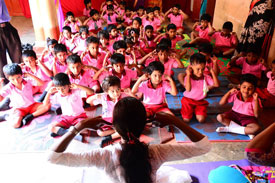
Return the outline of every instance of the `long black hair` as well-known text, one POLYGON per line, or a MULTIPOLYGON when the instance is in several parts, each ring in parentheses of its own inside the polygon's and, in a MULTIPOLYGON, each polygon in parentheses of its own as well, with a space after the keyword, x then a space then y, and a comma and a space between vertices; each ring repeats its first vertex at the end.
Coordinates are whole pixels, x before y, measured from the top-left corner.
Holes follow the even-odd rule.
POLYGON ((140 101, 135 98, 131 97, 127 97, 118 101, 114 108, 113 115, 113 123, 116 130, 126 142, 122 144, 122 149, 120 157, 120 165, 123 167, 125 175, 125 183, 151 183, 152 181, 151 175, 152 169, 150 162, 150 158, 148 149, 148 145, 144 143, 139 141, 139 137, 144 129, 146 122, 146 113, 145 109, 143 105, 140 101))

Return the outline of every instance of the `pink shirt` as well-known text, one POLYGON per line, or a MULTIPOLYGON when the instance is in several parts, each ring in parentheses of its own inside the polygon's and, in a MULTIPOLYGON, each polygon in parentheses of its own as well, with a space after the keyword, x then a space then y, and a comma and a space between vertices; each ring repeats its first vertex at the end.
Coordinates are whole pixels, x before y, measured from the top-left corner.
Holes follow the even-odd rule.
POLYGON ((93 105, 97 105, 101 104, 102 106, 102 118, 108 121, 108 122, 112 122, 113 110, 116 103, 121 99, 128 96, 126 94, 122 92, 120 96, 117 101, 113 102, 107 93, 97 94, 99 96, 94 100, 93 101, 93 105))
POLYGON ((64 36, 60 41, 60 43, 65 45, 68 51, 71 51, 75 46, 73 42, 72 44, 72 39, 66 39, 64 36))
POLYGON ((154 17, 153 21, 150 21, 146 18, 144 18, 142 19, 142 23, 144 27, 144 30, 146 26, 149 25, 153 26, 154 30, 154 32, 156 32, 158 28, 159 28, 161 24, 159 23, 161 23, 159 19, 155 18, 154 17))
POLYGON ((50 67, 51 66, 54 59, 54 55, 50 52, 50 53, 44 56, 43 61, 43 62, 45 65, 45 67, 46 65, 49 69, 50 67))
POLYGON ((222 33, 223 32, 215 32, 212 36, 213 39, 215 39, 215 46, 218 47, 229 47, 223 51, 225 51, 229 49, 234 46, 235 43, 236 45, 237 41, 236 36, 231 35, 228 37, 223 36, 222 33))
POLYGON ((174 59, 169 59, 164 63, 164 67, 165 69, 164 74, 171 76, 175 75, 174 74, 174 73, 172 69, 173 68, 177 68, 179 67, 179 63, 174 59))
POLYGON ((83 10, 83 15, 87 17, 90 17, 90 13, 91 9, 95 9, 92 7, 90 9, 86 9, 86 6, 83 10))
MULTIPOLYGON (((36 66, 36 72, 34 73, 29 67, 25 66, 24 67, 22 70, 23 70, 23 73, 29 73, 37 77, 43 81, 46 82, 51 80, 50 77, 45 74, 45 73, 40 67, 36 66)), ((33 83, 33 85, 37 85, 35 84, 33 83)), ((34 81, 33 79, 32 81, 34 81)))
POLYGON ((107 20, 107 24, 109 25, 112 24, 116 24, 117 22, 116 21, 116 17, 117 19, 118 15, 114 13, 114 14, 110 16, 107 15, 109 14, 106 14, 102 17, 107 20), (111 18, 109 20, 108 16, 109 17, 111 18))
POLYGON ((126 17, 126 15, 124 15, 123 18, 124 18, 124 22, 128 24, 126 25, 130 25, 132 23, 132 19, 130 17, 126 17))
POLYGON ((82 90, 78 89, 74 89, 73 91, 72 89, 70 94, 66 96, 62 96, 60 93, 56 93, 53 97, 53 100, 60 104, 61 106, 62 111, 62 115, 71 116, 77 116, 83 113, 85 113, 85 111, 83 107, 83 103, 82 98, 86 98, 86 92, 82 90))
POLYGON ((73 34, 78 32, 76 28, 76 25, 79 26, 81 25, 79 21, 72 23, 67 23, 66 26, 69 26, 71 29, 71 31, 73 34))
POLYGON ((84 39, 80 36, 76 37, 78 38, 75 38, 73 43, 75 46, 74 50, 72 51, 75 53, 79 53, 77 54, 81 55, 81 53, 85 51, 87 47, 86 44, 86 39, 84 39))
MULTIPOLYGON (((109 44, 107 46, 107 50, 111 52, 112 54, 114 52, 113 47, 113 45, 109 44)), ((99 52, 103 52, 105 54, 108 52, 106 51, 102 48, 102 45, 100 45, 99 50, 99 52)))
POLYGON ((105 57, 105 53, 101 52, 99 52, 97 56, 97 58, 92 57, 90 54, 90 53, 85 55, 82 60, 82 62, 84 65, 88 65, 93 66, 99 69, 101 69, 103 65, 103 62, 105 57))
POLYGON ((142 50, 146 53, 149 53, 153 51, 156 47, 157 43, 155 41, 154 43, 155 36, 150 40, 149 41, 146 35, 145 37, 146 41, 147 39, 148 47, 146 47, 146 43, 144 41, 140 41, 140 46, 142 50))
POLYGON ((267 73, 267 78, 269 78, 268 84, 267 87, 267 91, 274 96, 275 96, 275 80, 274 75, 272 79, 272 72, 270 71, 268 72, 267 73))
POLYGON ((204 73, 205 74, 211 75, 210 71, 208 69, 209 66, 210 68, 214 69, 214 64, 212 60, 212 58, 209 59, 212 61, 208 62, 207 60, 205 68, 204 73))
POLYGON ((242 74, 247 74, 247 73, 255 75, 257 78, 261 78, 261 73, 266 70, 266 68, 263 64, 259 62, 253 65, 248 64, 246 60, 246 57, 240 57, 240 58, 236 60, 236 64, 242 66, 242 74))
POLYGON ((182 27, 183 27, 183 23, 184 17, 182 14, 175 15, 172 13, 171 12, 168 16, 169 19, 170 17, 170 23, 171 23, 175 24, 177 28, 182 27))
MULTIPOLYGON (((191 91, 186 91, 183 93, 184 97, 186 97, 195 100, 200 100, 204 99, 207 95, 208 90, 208 86, 212 86, 214 83, 213 79, 208 75, 204 75, 204 77, 203 79, 195 80, 191 78, 193 77, 189 78, 191 79, 191 91)), ((187 77, 185 77, 184 81, 185 85, 187 81, 187 77)))
MULTIPOLYGON (((104 5, 102 9, 102 11, 108 10, 107 9, 107 5, 104 5)), ((117 5, 113 4, 114 8, 115 11, 117 9, 117 5)))
POLYGON ((172 49, 176 48, 176 43, 184 39, 179 35, 177 35, 172 39, 170 39, 169 36, 167 35, 164 36, 159 39, 160 40, 163 38, 167 38, 171 40, 171 44, 172 43, 171 47, 172 49))
POLYGON ((156 89, 153 88, 150 80, 148 80, 141 83, 138 90, 143 93, 143 103, 146 104, 152 105, 161 104, 164 102, 165 97, 165 93, 171 91, 171 87, 167 81, 163 81, 156 89))
POLYGON ((202 29, 200 25, 198 26, 196 26, 195 30, 199 32, 199 37, 205 39, 209 41, 211 41, 211 37, 207 34, 209 33, 209 28, 207 27, 204 29, 202 29))
POLYGON ((87 23, 88 28, 89 26, 89 31, 96 30, 97 30, 95 27, 95 23, 97 25, 98 29, 101 29, 102 27, 103 21, 101 19, 97 21, 95 21, 92 19, 90 19, 87 23))
POLYGON ((76 77, 75 78, 72 74, 68 74, 71 84, 72 83, 78 84, 83 86, 90 87, 93 81, 93 80, 89 71, 82 70, 80 74, 76 77))
POLYGON ((20 90, 17 88, 10 82, 1 89, 0 94, 2 97, 6 97, 9 96, 11 101, 10 106, 16 108, 23 108, 27 107, 31 105, 35 102, 33 97, 32 86, 34 85, 32 85, 30 80, 24 80, 23 78, 22 90, 20 90))
MULTIPOLYGON (((56 67, 57 73, 61 73, 61 72, 65 73, 67 69, 67 64, 63 65, 58 61, 56 63, 56 67)), ((50 68, 51 71, 53 71, 54 62, 53 62, 50 68)))
MULTIPOLYGON (((253 99, 253 97, 251 97, 245 102, 242 100, 240 100, 241 96, 241 94, 240 92, 236 92, 232 94, 231 94, 228 99, 228 103, 232 103, 233 101, 233 105, 232 110, 238 113, 250 116, 254 116, 254 113, 255 103, 253 99)), ((260 106, 261 108, 261 102, 258 98, 260 106)))

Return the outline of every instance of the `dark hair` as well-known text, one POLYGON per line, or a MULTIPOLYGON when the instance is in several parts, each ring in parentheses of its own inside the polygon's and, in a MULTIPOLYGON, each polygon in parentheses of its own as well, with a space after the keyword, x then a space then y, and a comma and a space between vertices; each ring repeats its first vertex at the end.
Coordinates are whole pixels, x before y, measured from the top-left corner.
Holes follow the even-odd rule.
POLYGON ((275 60, 274 61, 273 59, 272 64, 275 64, 275 60))
POLYGON ((119 78, 115 76, 109 75, 110 76, 106 76, 102 82, 102 88, 104 92, 107 92, 111 86, 118 86, 120 89, 120 80, 119 78))
POLYGON ((159 43, 160 44, 165 44, 169 47, 167 48, 170 48, 172 47, 172 43, 170 39, 168 38, 162 38, 159 43))
POLYGON ((97 37, 91 36, 86 39, 86 44, 87 46, 92 43, 97 44, 99 44, 99 39, 97 37))
POLYGON ((233 29, 233 25, 232 22, 228 21, 224 23, 222 28, 225 29, 230 30, 231 33, 233 29))
POLYGON ((142 24, 142 22, 141 18, 137 17, 135 17, 132 22, 137 21, 141 26, 142 24))
POLYGON ((131 37, 127 37, 125 38, 126 46, 127 44, 134 45, 134 42, 133 42, 131 37))
POLYGON ((37 58, 36 53, 32 50, 24 50, 22 53, 22 57, 33 57, 36 61, 37 58))
POLYGON ((205 56, 200 53, 197 53, 193 54, 190 58, 190 63, 191 65, 198 64, 206 64, 206 60, 205 56))
POLYGON ((71 33, 71 27, 67 26, 64 26, 62 29, 62 31, 65 31, 66 30, 71 33))
POLYGON ((111 24, 107 26, 107 31, 110 33, 113 29, 117 29, 117 27, 113 24, 111 24))
POLYGON ((153 32, 154 29, 152 25, 149 25, 145 26, 145 31, 148 30, 152 30, 153 32))
POLYGON ((156 11, 156 10, 160 11, 160 7, 159 6, 156 6, 152 8, 154 9, 152 10, 156 11))
POLYGON ((169 24, 167 27, 167 31, 169 31, 171 29, 175 29, 176 31, 177 28, 175 24, 169 24))
POLYGON ((70 11, 66 13, 66 18, 70 17, 68 16, 73 16, 74 18, 74 16, 73 12, 70 11))
POLYGON ((163 43, 159 43, 156 47, 156 50, 157 52, 162 51, 167 51, 168 53, 169 49, 168 45, 163 43))
POLYGON ((54 53, 55 55, 60 52, 66 52, 67 54, 67 49, 65 45, 63 44, 59 44, 59 43, 55 45, 54 48, 54 53))
POLYGON ((33 50, 33 45, 32 45, 29 43, 25 44, 22 44, 22 51, 29 50, 33 50))
POLYGON ((70 64, 82 63, 80 56, 76 54, 71 54, 73 55, 68 56, 66 59, 67 64, 71 63, 70 64))
POLYGON ((89 14, 90 14, 91 17, 96 14, 100 14, 99 13, 96 9, 92 9, 89 14))
POLYGON ((210 22, 211 22, 211 16, 208 14, 204 14, 200 17, 200 21, 204 20, 210 22))
POLYGON ((79 33, 81 36, 82 32, 86 32, 88 35, 89 31, 87 26, 80 26, 79 29, 79 33))
POLYGON ((110 57, 110 61, 112 65, 115 64, 116 64, 120 63, 125 64, 125 56, 119 53, 115 53, 110 57))
POLYGON ((140 33, 139 29, 133 28, 132 28, 128 31, 128 35, 131 36, 132 34, 133 33, 134 33, 138 35, 140 34, 140 33))
POLYGON ((176 9, 181 9, 181 5, 180 4, 176 4, 172 7, 178 8, 176 9))
POLYGON ((125 13, 127 10, 131 11, 131 7, 127 6, 125 8, 125 13))
POLYGON ((102 37, 108 40, 109 40, 109 34, 107 30, 102 30, 97 33, 97 36, 100 40, 100 37, 102 37))
POLYGON ((10 63, 12 64, 8 64, 3 67, 3 72, 6 78, 9 78, 7 77, 15 75, 19 74, 21 75, 23 74, 22 71, 21 67, 16 63, 10 63))
POLYGON ((152 171, 148 146, 142 142, 138 139, 144 129, 146 122, 146 111, 144 106, 138 99, 131 97, 125 97, 117 102, 114 108, 113 113, 113 123, 116 130, 120 135, 127 143, 122 144, 122 148, 121 153, 119 158, 120 164, 123 168, 125 173, 125 183, 151 183, 152 181, 151 175, 152 171))
POLYGON ((52 39, 48 37, 46 41, 47 41, 47 47, 49 47, 51 45, 58 44, 58 41, 56 39, 52 39))
POLYGON ((54 86, 64 86, 72 84, 70 82, 70 80, 67 74, 63 73, 60 73, 56 74, 53 78, 53 82, 54 86))
POLYGON ((141 9, 144 10, 145 9, 144 6, 139 6, 137 10, 141 9))
POLYGON ((91 0, 84 0, 85 7, 87 8, 87 4, 91 3, 91 0))
POLYGON ((124 40, 121 40, 114 42, 113 47, 114 50, 117 50, 121 48, 127 49, 127 45, 125 41, 124 40))
POLYGON ((255 89, 257 86, 257 82, 258 80, 256 76, 252 74, 243 74, 242 76, 241 74, 240 83, 241 84, 245 82, 247 82, 253 85, 255 89))
POLYGON ((204 43, 200 44, 198 48, 199 52, 208 53, 206 54, 211 54, 213 51, 213 46, 209 43, 204 43))
POLYGON ((147 14, 155 12, 153 11, 155 10, 151 7, 148 7, 146 10, 146 12, 147 14))
POLYGON ((113 2, 113 0, 106 0, 106 2, 111 1, 109 2, 113 2))
POLYGON ((163 64, 159 61, 154 61, 152 62, 146 67, 144 71, 146 72, 144 73, 147 73, 151 75, 154 71, 158 71, 162 74, 164 73, 164 69, 165 69, 163 64))
POLYGON ((107 10, 114 10, 114 6, 112 5, 107 5, 107 10))
POLYGON ((125 7, 127 3, 123 0, 119 3, 121 5, 125 5, 125 7))
POLYGON ((253 45, 252 45, 248 47, 246 53, 251 53, 255 54, 259 56, 261 53, 261 49, 260 49, 253 45))

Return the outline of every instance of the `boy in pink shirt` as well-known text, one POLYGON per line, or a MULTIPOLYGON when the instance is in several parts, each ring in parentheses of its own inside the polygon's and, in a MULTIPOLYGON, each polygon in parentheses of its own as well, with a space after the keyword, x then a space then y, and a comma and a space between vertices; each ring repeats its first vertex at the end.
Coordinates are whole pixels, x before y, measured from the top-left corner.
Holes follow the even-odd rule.
POLYGON ((74 34, 78 32, 79 30, 79 26, 83 25, 82 24, 81 22, 77 17, 76 19, 73 13, 69 11, 69 12, 66 13, 66 20, 64 22, 64 26, 69 26, 71 29, 72 34, 74 34))
POLYGON ((103 147, 109 144, 113 139, 117 139, 121 136, 113 129, 112 120, 113 110, 116 103, 121 99, 127 96, 129 96, 125 93, 121 92, 120 83, 120 79, 115 76, 108 76, 103 80, 102 84, 102 88, 104 92, 104 93, 94 95, 88 98, 86 102, 90 104, 91 106, 95 106, 101 104, 102 106, 102 119, 106 121, 108 125, 105 125, 100 128, 102 129, 97 130, 98 135, 104 137, 100 145, 102 147, 103 147))
POLYGON ((47 38, 47 48, 44 49, 42 53, 40 58, 41 62, 43 62, 49 69, 50 64, 51 65, 54 58, 54 48, 53 50, 54 46, 59 42, 57 40, 49 38, 47 38))
POLYGON ((55 76, 57 73, 64 72, 67 70, 67 66, 66 59, 68 55, 66 47, 64 44, 56 44, 54 47, 54 51, 56 58, 55 56, 51 66, 49 68, 52 74, 51 76, 55 76))
POLYGON ((181 111, 182 119, 186 122, 190 122, 194 112, 197 120, 201 123, 205 121, 207 114, 207 109, 208 103, 205 99, 209 90, 215 87, 219 87, 219 82, 217 76, 211 68, 210 69, 211 76, 204 74, 206 62, 205 56, 199 53, 196 53, 190 57, 190 66, 186 70, 186 75, 184 80, 179 78, 180 83, 185 87, 185 91, 183 94, 184 96, 181 101, 182 106, 181 111))
POLYGON ((134 95, 138 92, 142 92, 143 96, 143 102, 145 106, 147 114, 147 117, 151 117, 155 115, 156 113, 161 112, 165 112, 170 114, 173 115, 173 114, 169 109, 167 104, 165 101, 165 93, 167 92, 174 96, 178 95, 177 94, 177 91, 176 86, 174 82, 170 76, 166 75, 165 76, 165 80, 168 80, 168 82, 163 80, 164 67, 162 63, 157 61, 153 62, 152 61, 146 69, 146 74, 142 75, 137 81, 133 87, 132 90, 133 95, 134 95))
MULTIPOLYGON (((103 66, 103 62, 105 57, 105 53, 103 52, 99 52, 99 39, 96 37, 91 36, 86 39, 87 51, 83 52, 82 57, 82 63, 85 65, 89 65, 94 67, 98 69, 101 69, 103 66)), ((91 76, 95 75, 94 74, 94 71, 91 71, 91 76)))
POLYGON ((150 7, 146 9, 147 16, 146 17, 142 19, 142 23, 143 27, 147 27, 145 26, 149 25, 153 26, 154 29, 157 33, 161 28, 162 21, 159 19, 155 17, 154 16, 154 12, 153 8, 150 7))
POLYGON ((112 25, 117 25, 117 21, 116 20, 119 16, 115 10, 114 12, 114 6, 112 5, 107 5, 107 10, 104 11, 102 12, 102 16, 100 17, 103 17, 107 23, 109 25, 114 24, 112 25), (107 11, 107 13, 105 15, 103 14, 107 11))
POLYGON ((112 0, 107 0, 101 4, 100 11, 102 12, 107 10, 107 6, 110 5, 114 6, 114 9, 117 9, 118 5, 118 3, 116 1, 112 0))
POLYGON ((104 52, 106 54, 108 52, 114 53, 113 52, 113 45, 110 44, 109 38, 109 34, 107 30, 102 30, 98 32, 97 36, 99 40, 100 44, 99 46, 99 50, 100 52, 104 52))
POLYGON ((170 9, 165 13, 165 17, 168 17, 169 19, 170 24, 175 24, 177 28, 177 34, 182 35, 184 31, 183 25, 183 21, 187 19, 188 19, 188 15, 184 13, 181 9, 180 5, 178 4, 177 4, 173 6, 174 7, 170 9))
POLYGON ((271 71, 268 71, 266 75, 269 80, 268 81, 267 88, 261 89, 257 88, 257 90, 256 90, 259 95, 260 98, 263 99, 263 106, 266 107, 275 107, 275 60, 273 60, 271 66, 271 71))
POLYGON ((228 21, 223 24, 222 31, 217 32, 213 31, 212 35, 210 32, 212 38, 215 39, 215 44, 214 53, 218 56, 231 58, 233 55, 236 47, 238 43, 238 39, 236 33, 231 31, 233 30, 233 23, 228 21))
POLYGON ((96 35, 98 31, 100 31, 102 29, 102 25, 104 22, 104 21, 100 16, 98 11, 94 9, 93 8, 90 12, 90 16, 84 23, 84 25, 87 25, 90 32, 92 32, 92 34, 96 35))
POLYGON ((83 14, 85 17, 89 17, 90 15, 90 11, 95 8, 92 7, 92 5, 91 0, 84 0, 85 9, 84 7, 83 12, 83 14))
POLYGON ((219 132, 228 132, 240 134, 247 135, 252 139, 257 133, 260 129, 257 119, 259 116, 260 109, 262 108, 260 98, 259 100, 258 95, 255 91, 257 84, 257 79, 254 75, 250 74, 244 74, 241 78, 240 86, 240 91, 234 88, 225 94, 220 101, 220 105, 224 105, 224 104, 233 102, 233 106, 231 111, 226 112, 217 116, 217 120, 226 127, 218 127, 216 131, 219 132))
POLYGON ((70 51, 75 47, 73 43, 73 39, 71 29, 69 26, 64 26, 62 29, 62 33, 60 34, 59 41, 57 41, 61 44, 64 44, 66 47, 68 51, 70 51))
POLYGON ((73 37, 74 50, 73 48, 72 52, 74 53, 78 53, 76 54, 80 55, 87 49, 86 40, 89 35, 88 27, 86 26, 80 26, 79 33, 79 35, 75 34, 77 35, 73 37))
POLYGON ((114 53, 111 57, 110 59, 112 67, 112 68, 107 71, 106 72, 106 68, 102 68, 95 74, 93 79, 95 80, 99 80, 100 83, 103 83, 102 82, 106 76, 111 75, 117 76, 120 80, 121 85, 121 89, 125 91, 127 90, 129 91, 130 90, 131 82, 137 78, 139 71, 139 74, 141 74, 141 70, 136 66, 136 70, 132 70, 127 68, 125 68, 125 58, 122 54, 118 53, 114 53))
POLYGON ((44 100, 43 103, 49 105, 50 103, 50 95, 55 94, 53 97, 53 101, 55 101, 61 105, 62 113, 61 117, 55 122, 51 126, 51 137, 61 136, 65 134, 68 130, 68 128, 75 125, 79 122, 87 117, 86 112, 84 111, 82 98, 84 98, 88 95, 93 95, 93 90, 87 87, 72 83, 71 85, 68 75, 64 73, 59 73, 53 77, 53 82, 54 86, 51 87, 44 100))
POLYGON ((157 35, 155 33, 154 35, 154 30, 153 26, 149 25, 148 24, 145 28, 145 32, 143 38, 141 38, 141 43, 140 47, 145 53, 146 54, 147 54, 151 52, 156 49, 157 43, 153 40, 155 39, 157 35))
POLYGON ((115 43, 114 42, 121 40, 123 40, 123 38, 118 31, 116 25, 115 25, 111 24, 113 25, 108 25, 107 30, 108 30, 110 43, 111 45, 115 43))
MULTIPOLYGON (((23 75, 21 68, 18 64, 11 63, 13 64, 4 65, 3 70, 5 76, 10 82, 6 85, 0 90, 0 101, 9 96, 10 98, 12 110, 9 115, 7 113, 2 120, 6 120, 11 123, 14 128, 19 128, 23 126, 28 124, 32 119, 45 113, 50 109, 50 105, 41 103, 35 102, 33 96, 33 86, 31 81, 23 79, 23 75)), ((30 77, 37 82, 38 86, 42 86, 44 84, 42 80, 35 76, 27 73, 24 76, 30 77)), ((3 78, 0 84, 3 85, 3 78)))

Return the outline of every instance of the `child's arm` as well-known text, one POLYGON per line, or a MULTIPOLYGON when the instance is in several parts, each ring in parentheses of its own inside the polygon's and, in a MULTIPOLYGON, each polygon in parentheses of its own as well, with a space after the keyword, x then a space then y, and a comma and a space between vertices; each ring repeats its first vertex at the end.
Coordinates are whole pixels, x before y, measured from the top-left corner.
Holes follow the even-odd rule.
POLYGON ((86 92, 87 95, 91 95, 95 93, 94 92, 91 88, 84 86, 73 83, 70 85, 71 89, 80 89, 86 92))
POLYGON ((156 52, 156 50, 155 50, 151 52, 146 55, 140 60, 139 61, 138 65, 139 64, 143 64, 149 57, 153 56, 156 52))
POLYGON ((100 75, 105 71, 105 72, 109 72, 108 71, 107 69, 109 68, 104 66, 94 74, 93 79, 94 80, 98 80, 100 75))
POLYGON ((201 23, 199 22, 197 22, 193 25, 192 30, 195 31, 196 27, 201 23))
POLYGON ((38 86, 42 86, 44 83, 44 81, 43 81, 39 78, 29 73, 24 73, 25 78, 26 77, 29 77, 33 79, 34 81, 35 79, 35 83, 36 82, 38 86))
POLYGON ((219 59, 215 56, 212 57, 213 65, 213 69, 214 73, 218 76, 220 72, 220 69, 217 62, 218 60, 219 59))
POLYGON ((157 42, 160 38, 166 34, 167 33, 161 33, 163 34, 159 34, 154 40, 154 42, 157 42))
POLYGON ((210 90, 214 88, 219 87, 219 82, 218 78, 216 74, 212 68, 208 68, 211 70, 209 70, 211 74, 212 78, 214 82, 214 84, 213 85, 208 87, 209 91, 210 90))
POLYGON ((184 79, 186 75, 185 73, 179 73, 178 75, 178 79, 181 85, 184 86, 185 85, 184 80, 184 79))
POLYGON ((236 66, 236 62, 239 58, 244 56, 243 52, 241 52, 241 53, 231 58, 230 63, 229 61, 229 66, 232 67, 232 66, 236 66))
POLYGON ((255 92, 253 95, 253 97, 254 101, 252 101, 256 104, 255 105, 253 109, 254 111, 254 115, 257 119, 259 116, 260 108, 259 104, 258 93, 255 92))
POLYGON ((58 73, 56 65, 57 63, 57 59, 55 57, 54 60, 52 70, 53 68, 52 73, 53 71, 53 76, 54 76, 58 73))
POLYGON ((47 93, 43 101, 43 104, 50 104, 50 96, 55 93, 57 92, 56 86, 55 88, 54 86, 50 88, 47 93))
POLYGON ((172 53, 171 56, 171 57, 176 60, 178 64, 178 68, 184 68, 184 66, 182 62, 181 62, 176 53, 172 53))
POLYGON ((175 82, 173 80, 170 76, 166 75, 165 74, 165 79, 169 81, 171 87, 171 91, 169 93, 174 96, 176 96, 178 93, 175 82))
POLYGON ((93 95, 87 98, 86 101, 86 102, 92 106, 94 106, 93 101, 96 100, 100 100, 101 98, 101 94, 95 94, 97 95, 93 95))
POLYGON ((87 23, 93 18, 89 17, 88 19, 84 21, 83 25, 87 25, 87 23))
POLYGON ((48 77, 52 77, 53 75, 52 71, 49 70, 48 67, 46 67, 44 63, 39 59, 38 59, 37 63, 38 67, 42 69, 42 70, 48 77))
POLYGON ((183 20, 186 20, 190 17, 188 15, 181 10, 179 10, 179 12, 182 16, 183 14, 183 20))
POLYGON ((190 67, 189 66, 186 70, 186 77, 185 75, 186 79, 186 83, 185 81, 184 86, 187 92, 190 92, 192 88, 191 86, 191 82, 192 68, 190 67))
POLYGON ((208 26, 209 30, 208 35, 211 36, 215 33, 215 30, 212 26, 210 22, 209 21, 208 26))
POLYGON ((89 65, 83 65, 83 69, 86 70, 92 70, 96 72, 100 70, 99 69, 93 66, 89 65))
POLYGON ((238 91, 236 88, 233 88, 227 92, 221 99, 219 103, 220 106, 222 106, 228 103, 227 102, 227 101, 231 94, 232 94, 238 91))
POLYGON ((170 12, 172 11, 172 8, 170 8, 164 15, 164 17, 167 17, 170 12))
POLYGON ((135 52, 134 52, 132 49, 131 54, 133 58, 133 64, 137 64, 135 52))
POLYGON ((103 62, 103 67, 106 66, 107 66, 107 60, 109 57, 111 53, 112 52, 108 51, 105 56, 103 62))
POLYGON ((138 92, 139 85, 142 84, 140 83, 146 80, 148 80, 148 78, 147 74, 144 74, 140 77, 139 78, 134 85, 132 89, 133 96, 134 95, 138 92))

